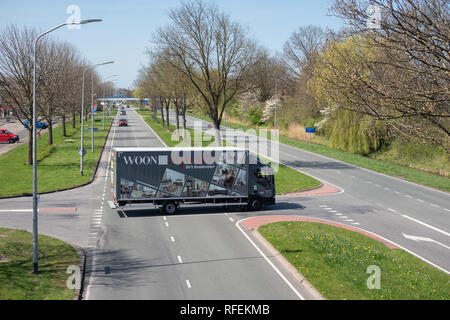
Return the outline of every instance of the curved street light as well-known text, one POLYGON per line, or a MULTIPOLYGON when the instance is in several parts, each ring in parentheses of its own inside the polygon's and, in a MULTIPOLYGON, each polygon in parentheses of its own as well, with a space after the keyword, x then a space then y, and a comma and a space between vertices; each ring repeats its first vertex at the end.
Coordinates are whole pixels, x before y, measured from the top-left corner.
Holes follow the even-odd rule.
POLYGON ((39 39, 45 35, 63 26, 68 25, 78 25, 90 23, 95 22, 101 22, 101 19, 87 19, 79 22, 71 23, 64 23, 57 26, 45 32, 38 35, 34 42, 33 49, 33 122, 33 130, 32 134, 33 140, 33 273, 38 274, 38 207, 37 184, 37 154, 36 131, 36 116, 37 118, 36 109, 36 50, 37 44, 39 39))

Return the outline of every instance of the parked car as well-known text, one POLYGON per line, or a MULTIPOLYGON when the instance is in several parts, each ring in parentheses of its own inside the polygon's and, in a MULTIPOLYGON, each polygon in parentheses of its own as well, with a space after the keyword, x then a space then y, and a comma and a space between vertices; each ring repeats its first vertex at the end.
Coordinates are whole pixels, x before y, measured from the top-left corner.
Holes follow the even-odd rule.
POLYGON ((9 130, 5 129, 0 129, 0 142, 6 142, 11 143, 18 142, 19 140, 19 136, 10 132, 9 130))
POLYGON ((128 121, 125 119, 120 119, 119 122, 119 126, 128 126, 128 121))
MULTIPOLYGON (((48 128, 48 123, 39 121, 37 121, 36 126, 36 128, 40 128, 44 129, 48 128)), ((25 121, 24 123, 24 127, 27 128, 29 127, 28 121, 25 121)))

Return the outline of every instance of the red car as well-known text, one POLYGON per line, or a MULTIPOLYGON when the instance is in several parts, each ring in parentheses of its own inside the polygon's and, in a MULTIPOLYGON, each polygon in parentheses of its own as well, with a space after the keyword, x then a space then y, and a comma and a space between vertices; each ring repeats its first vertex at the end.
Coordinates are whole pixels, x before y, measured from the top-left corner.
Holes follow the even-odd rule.
POLYGON ((9 130, 5 129, 0 129, 0 142, 6 142, 11 143, 18 142, 19 140, 19 136, 10 132, 9 130))
POLYGON ((119 126, 128 126, 128 121, 125 119, 120 119, 119 122, 119 126))

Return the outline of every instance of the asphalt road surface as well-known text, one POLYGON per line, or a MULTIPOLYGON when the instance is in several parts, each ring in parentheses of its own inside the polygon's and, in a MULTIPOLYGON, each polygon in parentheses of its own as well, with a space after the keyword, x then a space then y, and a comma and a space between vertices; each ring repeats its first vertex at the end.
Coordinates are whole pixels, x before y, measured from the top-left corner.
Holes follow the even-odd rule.
MULTIPOLYGON (((111 208, 107 202, 111 200, 108 167, 111 146, 163 146, 162 142, 133 109, 127 109, 128 127, 117 127, 117 119, 111 129, 96 178, 92 184, 78 189, 42 195, 39 204, 39 231, 85 248, 88 256, 84 299, 306 299, 310 298, 264 249, 261 253, 249 240, 237 223, 248 216, 279 214, 321 218, 359 227, 384 237, 446 272, 450 269, 449 231, 450 199, 449 194, 369 171, 334 160, 280 144, 280 162, 341 188, 341 193, 318 196, 278 196, 277 204, 256 212, 242 212, 216 207, 182 207, 175 215, 167 216, 160 214, 158 209, 136 206, 121 210, 111 208)), ((32 201, 30 197, 0 199, 0 226, 31 230, 32 201)), ((188 116, 188 125, 193 125, 194 118, 188 116)), ((208 129, 208 123, 202 122, 203 129, 208 129)), ((238 139, 248 139, 246 134, 238 139)))

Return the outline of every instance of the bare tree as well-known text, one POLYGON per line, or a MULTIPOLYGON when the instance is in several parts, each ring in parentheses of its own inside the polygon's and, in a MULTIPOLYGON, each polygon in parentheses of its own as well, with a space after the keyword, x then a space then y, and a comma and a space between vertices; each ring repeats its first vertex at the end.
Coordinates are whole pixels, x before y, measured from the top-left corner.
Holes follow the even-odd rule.
POLYGON ((450 110, 449 105, 450 71, 450 57, 449 52, 450 38, 449 4, 447 0, 377 0, 367 1, 345 0, 335 0, 331 10, 334 14, 344 19, 348 24, 350 34, 365 40, 355 41, 359 47, 353 49, 351 53, 340 49, 339 64, 347 68, 333 68, 340 71, 341 85, 335 81, 335 88, 342 87, 343 79, 349 86, 345 92, 349 102, 346 107, 386 121, 399 133, 408 137, 432 143, 450 150, 450 110), (354 64, 356 55, 360 56, 356 59, 363 68, 357 68, 354 64), (374 23, 371 8, 378 12, 374 23))
POLYGON ((180 7, 170 11, 169 15, 172 25, 157 30, 154 41, 158 45, 160 50, 168 50, 170 58, 166 60, 186 76, 200 94, 208 109, 208 113, 214 124, 216 144, 221 146, 220 125, 225 107, 236 94, 245 90, 244 81, 254 64, 257 47, 254 42, 247 38, 245 29, 237 23, 231 21, 229 16, 219 11, 216 5, 209 3, 205 3, 199 0, 187 3, 182 3, 180 7))
POLYGON ((310 25, 305 27, 301 27, 296 31, 292 33, 289 40, 285 42, 283 49, 284 53, 284 60, 289 67, 291 71, 296 78, 300 78, 303 73, 309 75, 317 57, 326 40, 326 32, 320 27, 310 25))
MULTIPOLYGON (((6 105, 12 107, 14 117, 24 125, 26 120, 28 123, 28 141, 27 164, 32 164, 32 149, 33 137, 32 133, 33 105, 33 49, 34 41, 38 34, 36 30, 29 28, 20 29, 16 26, 10 25, 0 31, 0 92, 6 105)), ((48 38, 39 42, 36 49, 38 57, 44 56, 45 48, 48 42, 48 38)), ((37 74, 36 85, 38 91, 42 83, 42 73, 43 69, 38 66, 36 72, 37 74)), ((38 95, 37 103, 42 102, 38 95)), ((38 120, 40 119, 38 114, 38 120)))

